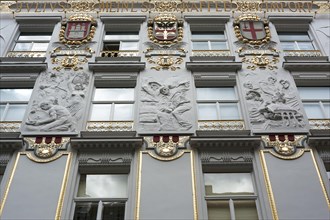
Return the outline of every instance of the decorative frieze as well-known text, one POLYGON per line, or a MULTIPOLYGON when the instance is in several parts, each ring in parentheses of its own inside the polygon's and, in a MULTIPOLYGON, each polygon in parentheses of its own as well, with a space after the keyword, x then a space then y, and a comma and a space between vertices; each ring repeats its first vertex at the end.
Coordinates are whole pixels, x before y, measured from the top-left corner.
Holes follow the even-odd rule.
POLYGON ((242 120, 209 120, 201 121, 202 120, 198 121, 198 130, 207 131, 214 131, 219 130, 217 131, 226 130, 244 130, 245 128, 244 121, 242 120))
POLYGON ((193 50, 191 56, 198 57, 226 57, 231 56, 230 51, 231 50, 193 50))
POLYGON ((79 166, 82 167, 93 167, 97 166, 99 167, 112 165, 117 165, 126 166, 130 164, 132 160, 132 153, 128 151, 113 151, 89 152, 81 151, 78 156, 79 166))
POLYGON ((310 118, 309 123, 311 129, 320 130, 330 130, 330 119, 311 119, 310 118))
POLYGON ((11 51, 7 53, 7 57, 29 57, 33 58, 38 57, 46 57, 46 52, 44 51, 11 51))
POLYGON ((20 130, 21 122, 11 122, 7 121, 9 122, 0 122, 0 132, 20 132, 20 130))
POLYGON ((290 56, 299 57, 321 57, 322 55, 321 51, 319 50, 284 50, 283 53, 284 56, 288 56, 292 57, 290 56))
POLYGON ((208 165, 215 164, 220 165, 220 164, 224 165, 237 164, 252 164, 253 158, 252 152, 247 150, 231 151, 223 151, 219 152, 218 150, 209 150, 205 151, 201 151, 201 161, 203 165, 208 165))
POLYGON ((110 131, 133 131, 133 125, 134 125, 133 121, 94 121, 92 122, 88 122, 87 125, 86 130, 89 131, 99 132, 110 131))

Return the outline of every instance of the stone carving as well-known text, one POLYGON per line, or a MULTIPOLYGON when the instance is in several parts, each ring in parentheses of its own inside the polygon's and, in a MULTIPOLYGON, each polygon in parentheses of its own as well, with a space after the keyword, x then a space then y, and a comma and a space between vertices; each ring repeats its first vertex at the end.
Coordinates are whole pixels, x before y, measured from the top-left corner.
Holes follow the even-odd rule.
POLYGON ((191 101, 187 97, 187 93, 190 89, 190 82, 186 80, 180 79, 174 77, 168 81, 172 82, 167 84, 157 80, 149 79, 145 81, 142 85, 141 94, 142 96, 141 101, 141 105, 139 117, 139 122, 143 125, 151 125, 152 130, 165 131, 188 130, 193 126, 190 122, 185 119, 185 114, 189 112, 192 108, 191 101))
POLYGON ((249 115, 251 124, 255 125, 260 124, 265 124, 265 130, 273 127, 284 127, 291 128, 300 127, 300 128, 305 126, 303 119, 303 115, 300 110, 299 100, 297 99, 296 94, 290 85, 290 81, 283 79, 277 80, 276 76, 269 76, 266 80, 262 80, 255 84, 250 81, 246 81, 243 85, 245 92, 245 98, 246 98, 249 111, 249 115))
POLYGON ((81 72, 67 73, 63 74, 59 73, 43 73, 39 82, 39 88, 37 88, 37 93, 38 95, 33 102, 31 110, 25 123, 28 130, 43 131, 76 131, 76 122, 80 120, 83 114, 85 101, 86 88, 89 82, 89 78, 88 74, 81 72))

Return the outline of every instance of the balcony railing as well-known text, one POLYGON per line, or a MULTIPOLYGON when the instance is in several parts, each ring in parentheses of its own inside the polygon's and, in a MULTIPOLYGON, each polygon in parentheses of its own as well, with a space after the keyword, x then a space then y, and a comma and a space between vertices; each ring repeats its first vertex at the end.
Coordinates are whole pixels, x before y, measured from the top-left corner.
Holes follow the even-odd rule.
POLYGON ((226 57, 231 56, 230 51, 231 50, 192 50, 192 56, 201 57, 226 57))
POLYGON ((244 120, 199 120, 198 123, 198 130, 204 131, 208 131, 227 130, 245 130, 244 120))
POLYGON ((291 57, 289 56, 304 57, 321 57, 322 55, 321 51, 319 50, 284 50, 283 53, 284 51, 284 56, 288 56, 291 57))
POLYGON ((97 132, 112 131, 112 132, 117 131, 133 131, 133 121, 91 121, 87 123, 87 125, 86 130, 89 131, 97 132))
POLYGON ((121 50, 117 51, 101 51, 100 56, 103 57, 135 57, 139 56, 139 51, 137 50, 121 50))
POLYGON ((316 130, 330 130, 330 119, 310 119, 309 122, 310 128, 316 130))
POLYGON ((0 132, 20 132, 20 130, 21 122, 19 121, 3 121, 5 122, 0 122, 0 132))
POLYGON ((26 57, 34 58, 39 57, 44 57, 46 56, 46 52, 44 51, 11 51, 7 53, 7 57, 21 57, 19 58, 26 57))

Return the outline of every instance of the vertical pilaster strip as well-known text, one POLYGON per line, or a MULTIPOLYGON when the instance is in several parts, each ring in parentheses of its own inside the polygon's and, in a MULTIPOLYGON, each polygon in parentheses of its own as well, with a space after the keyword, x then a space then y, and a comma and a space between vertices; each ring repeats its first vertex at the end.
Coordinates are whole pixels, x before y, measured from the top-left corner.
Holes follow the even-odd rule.
POLYGON ((136 205, 135 216, 135 220, 139 220, 140 211, 141 187, 141 181, 142 163, 142 152, 141 150, 138 154, 138 169, 136 190, 136 205))
POLYGON ((195 170, 194 154, 193 150, 190 151, 191 163, 191 169, 192 185, 193 202, 194 216, 194 220, 198 220, 197 202, 196 193, 196 187, 195 170))

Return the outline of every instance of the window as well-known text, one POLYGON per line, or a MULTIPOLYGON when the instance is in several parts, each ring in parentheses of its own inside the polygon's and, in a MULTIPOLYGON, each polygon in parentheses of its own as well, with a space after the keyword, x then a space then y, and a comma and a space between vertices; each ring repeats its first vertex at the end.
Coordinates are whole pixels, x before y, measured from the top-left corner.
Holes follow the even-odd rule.
POLYGON ((29 100, 32 93, 32 89, 0 89, 0 111, 1 121, 22 121, 29 100))
POLYGON ((283 50, 315 50, 313 43, 309 35, 308 36, 308 32, 292 32, 294 33, 286 32, 282 32, 278 33, 279 38, 283 50))
POLYGON ((92 110, 90 120, 93 121, 129 121, 133 120, 134 88, 95 88, 94 95, 92 103, 92 110))
POLYGON ((208 215, 208 219, 211 220, 221 219, 224 220, 237 220, 244 219, 249 220, 253 219, 254 220, 258 219, 256 204, 257 197, 254 190, 251 173, 204 173, 205 197, 207 205, 208 215))
POLYGON ((117 57, 119 51, 138 51, 139 47, 139 37, 138 33, 115 33, 107 32, 104 38, 104 41, 103 52, 102 56, 108 56, 117 57), (114 54, 108 53, 103 53, 107 51, 118 52, 114 54))
POLYGON ((48 46, 52 35, 52 33, 23 33, 25 32, 21 33, 17 40, 15 45, 13 51, 21 51, 19 52, 26 51, 36 51, 40 52, 43 51, 47 51, 48 46))
POLYGON ((308 118, 311 119, 315 119, 330 118, 330 87, 298 87, 298 90, 306 113, 308 118))
POLYGON ((241 118, 238 105, 238 98, 236 91, 234 87, 215 87, 213 88, 197 88, 197 95, 198 117, 199 120, 236 120, 241 118))
POLYGON ((224 32, 192 32, 192 49, 195 50, 227 50, 228 48, 226 38, 224 32))
POLYGON ((127 193, 128 174, 81 174, 77 196, 75 199, 75 207, 74 220, 93 220, 100 219, 123 220, 125 213, 125 205, 128 196, 127 193))

